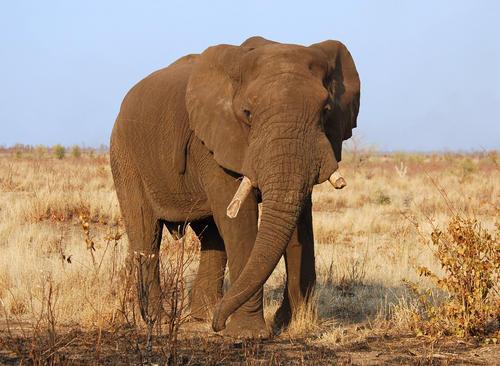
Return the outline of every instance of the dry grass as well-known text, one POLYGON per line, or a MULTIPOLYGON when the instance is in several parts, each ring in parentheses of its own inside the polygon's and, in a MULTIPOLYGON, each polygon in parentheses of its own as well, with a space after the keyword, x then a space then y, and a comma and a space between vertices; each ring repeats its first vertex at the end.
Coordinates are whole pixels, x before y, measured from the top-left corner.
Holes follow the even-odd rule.
MULTIPOLYGON (((477 218, 487 229, 494 226, 500 205, 500 158, 496 152, 476 154, 435 154, 423 155, 399 153, 388 155, 354 152, 345 155, 341 168, 349 186, 339 192, 324 184, 314 188, 313 207, 318 283, 314 299, 293 321, 289 329, 277 335, 278 339, 302 339, 311 347, 340 347, 365 341, 377 335, 393 332, 408 334, 408 322, 413 303, 401 282, 403 278, 415 281, 419 279, 414 269, 419 264, 439 274, 440 268, 413 224, 418 222, 420 234, 431 233, 431 223, 444 226, 453 211, 460 211, 477 218), (447 199, 443 198, 438 187, 445 187, 447 199)), ((133 294, 134 288, 125 266, 128 247, 126 235, 116 241, 110 238, 123 231, 118 204, 114 190, 107 155, 81 153, 81 157, 69 156, 60 160, 36 150, 0 154, 0 323, 18 334, 31 334, 42 325, 49 329, 50 319, 59 335, 77 329, 90 331, 115 329, 125 324, 136 324, 138 317, 133 294), (86 237, 78 218, 82 213, 89 218, 91 236, 96 250, 87 249, 86 237)), ((271 319, 281 296, 284 278, 284 266, 281 262, 266 284, 266 319, 271 319)), ((195 266, 187 272, 189 286, 195 266)), ((244 346, 245 352, 258 352, 244 346)))

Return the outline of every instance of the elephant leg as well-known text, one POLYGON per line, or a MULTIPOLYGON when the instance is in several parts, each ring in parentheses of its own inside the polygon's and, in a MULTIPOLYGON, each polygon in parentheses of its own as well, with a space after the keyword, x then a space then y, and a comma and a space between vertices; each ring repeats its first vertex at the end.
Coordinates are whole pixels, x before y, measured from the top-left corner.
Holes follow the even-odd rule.
MULTIPOLYGON (((200 178, 212 211, 214 221, 223 240, 225 249, 227 254, 230 282, 234 284, 241 273, 252 251, 257 234, 258 224, 258 206, 256 193, 252 191, 241 205, 237 218, 229 218, 227 214, 227 208, 239 186, 241 181, 229 174, 217 164, 212 155, 204 147, 194 139, 191 148, 195 163, 199 170, 200 178)), ((226 326, 225 333, 232 336, 248 338, 267 338, 270 334, 265 323, 263 313, 263 289, 261 288, 233 313, 226 326)))
POLYGON ((201 243, 200 261, 198 271, 193 284, 191 306, 191 313, 194 318, 202 320, 207 320, 211 318, 216 304, 222 297, 224 275, 227 259, 223 241, 212 217, 211 219, 191 223, 192 228, 198 237, 201 243))
MULTIPOLYGON (((214 212, 214 218, 219 229, 223 237, 228 258, 228 262, 230 282, 234 284, 245 266, 253 248, 257 232, 258 210, 257 199, 254 193, 250 194, 241 207, 237 217, 233 219, 228 218, 226 214, 226 208, 239 184, 239 181, 232 180, 235 184, 227 189, 227 193, 224 198, 219 203, 221 207, 214 212)), ((263 313, 263 288, 260 288, 256 293, 237 310, 232 314, 226 328, 225 333, 230 336, 248 338, 268 338, 270 334, 265 323, 263 313)))
POLYGON ((120 166, 113 166, 113 175, 118 176, 123 172, 128 178, 125 185, 121 179, 115 179, 115 187, 121 205, 121 209, 130 245, 129 264, 135 266, 137 277, 137 290, 141 314, 144 320, 148 322, 158 317, 161 310, 161 294, 159 268, 159 251, 162 235, 163 223, 155 214, 147 199, 142 187, 142 182, 139 176, 134 174, 131 165, 126 165, 127 160, 124 155, 120 166))
POLYGON ((296 314, 298 308, 308 301, 313 291, 316 279, 314 251, 314 242, 312 222, 312 207, 311 200, 309 197, 298 221, 297 226, 287 247, 285 254, 285 260, 287 277, 282 304, 275 314, 274 322, 273 326, 278 329, 288 325, 290 322, 293 314, 296 314))
MULTIPOLYGON (((232 219, 226 215, 227 206, 231 201, 234 194, 238 188, 240 181, 227 174, 217 166, 204 174, 204 182, 207 195, 211 203, 214 220, 219 232, 223 239, 228 261, 230 282, 234 283, 242 271, 250 255, 254 245, 257 233, 258 207, 256 194, 252 192, 242 205, 237 217, 232 219)), ((270 334, 265 323, 263 313, 263 289, 261 288, 231 316, 225 331, 227 335, 246 338, 268 338, 270 334)))
MULTIPOLYGON (((232 179, 230 188, 226 188, 224 198, 219 201, 215 204, 218 208, 214 210, 214 218, 223 238, 228 258, 228 262, 230 282, 234 283, 242 271, 250 255, 254 245, 257 232, 258 208, 256 195, 252 192, 241 207, 238 216, 233 219, 228 218, 226 214, 227 205, 231 200, 234 193, 238 187, 239 181, 232 179)), ((246 302, 237 310, 233 313, 226 327, 225 333, 232 336, 247 338, 269 338, 269 332, 264 321, 263 310, 263 288, 261 288, 246 302)))
POLYGON ((131 217, 134 217, 125 221, 131 223, 127 225, 127 231, 132 251, 132 260, 136 268, 138 296, 141 314, 144 320, 148 322, 158 318, 162 309, 161 299, 162 295, 160 285, 159 262, 159 250, 161 241, 163 225, 161 221, 155 218, 151 211, 147 206, 143 205, 138 207, 137 212, 131 217))

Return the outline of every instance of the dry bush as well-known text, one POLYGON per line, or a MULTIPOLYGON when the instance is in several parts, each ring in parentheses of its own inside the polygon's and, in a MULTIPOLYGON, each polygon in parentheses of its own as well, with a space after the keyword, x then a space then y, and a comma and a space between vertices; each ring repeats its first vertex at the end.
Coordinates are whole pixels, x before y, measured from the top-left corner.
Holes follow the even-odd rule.
POLYGON ((163 306, 166 318, 166 342, 163 344, 162 351, 167 364, 179 364, 178 348, 179 332, 181 326, 190 320, 189 303, 189 291, 190 285, 194 277, 196 268, 193 265, 198 258, 200 249, 200 245, 193 232, 185 229, 181 230, 186 234, 176 240, 171 237, 168 244, 166 244, 160 255, 160 273, 161 281, 163 306))
MULTIPOLYGON (((160 252, 160 256, 161 302, 156 310, 149 302, 151 299, 150 292, 152 284, 144 282, 144 270, 150 271, 155 254, 147 255, 141 252, 135 252, 133 260, 135 265, 138 300, 142 318, 146 324, 146 341, 144 347, 144 354, 143 361, 150 365, 155 338, 161 339, 162 362, 169 365, 175 365, 179 364, 178 347, 179 328, 190 319, 189 307, 189 289, 190 279, 194 274, 192 265, 199 254, 199 242, 192 237, 192 232, 175 239, 171 236, 166 235, 167 242, 160 252), (158 332, 154 333, 155 324, 158 332), (161 327, 165 323, 165 328, 161 327)), ((186 233, 187 226, 185 226, 181 232, 186 233)))
POLYGON ((415 283, 406 282, 415 295, 420 306, 420 311, 414 313, 414 327, 419 335, 426 334, 434 335, 447 334, 455 335, 459 337, 474 336, 487 336, 493 333, 490 340, 496 343, 499 335, 500 307, 500 223, 497 223, 496 232, 492 235, 487 230, 483 229, 477 219, 464 218, 460 216, 456 216, 451 219, 445 233, 436 227, 431 235, 434 252, 434 256, 438 259, 445 272, 445 276, 439 276, 425 267, 418 267, 419 274, 432 280, 440 293, 429 288, 424 291, 420 290, 415 283))

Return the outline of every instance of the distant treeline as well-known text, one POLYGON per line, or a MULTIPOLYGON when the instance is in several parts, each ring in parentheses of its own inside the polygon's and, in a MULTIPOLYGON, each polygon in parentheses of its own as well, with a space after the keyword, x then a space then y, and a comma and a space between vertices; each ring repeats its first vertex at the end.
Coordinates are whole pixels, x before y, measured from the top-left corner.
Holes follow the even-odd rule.
POLYGON ((18 143, 11 146, 0 145, 0 152, 13 152, 17 151, 28 152, 32 152, 37 149, 44 148, 50 150, 57 146, 63 146, 66 151, 70 151, 74 146, 78 146, 82 152, 86 153, 92 151, 95 153, 105 153, 109 152, 109 146, 102 144, 97 147, 90 147, 82 146, 77 144, 69 146, 66 146, 58 144, 51 146, 41 144, 33 145, 18 143))
POLYGON ((83 156, 89 156, 100 155, 109 153, 109 146, 102 144, 98 148, 92 147, 82 147, 76 144, 71 146, 65 146, 58 144, 51 146, 47 146, 42 144, 34 145, 28 145, 17 143, 10 147, 0 146, 0 154, 11 154, 19 158, 24 157, 35 157, 39 158, 50 157, 54 157, 58 159, 62 159, 69 155, 75 158, 79 158, 83 156))

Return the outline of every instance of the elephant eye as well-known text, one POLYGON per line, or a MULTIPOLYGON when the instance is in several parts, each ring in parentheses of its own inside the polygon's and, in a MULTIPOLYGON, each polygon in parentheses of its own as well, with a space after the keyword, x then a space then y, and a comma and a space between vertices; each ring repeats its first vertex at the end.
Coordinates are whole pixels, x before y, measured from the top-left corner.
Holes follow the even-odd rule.
POLYGON ((248 109, 244 109, 243 111, 248 120, 250 121, 251 117, 251 113, 248 109))

